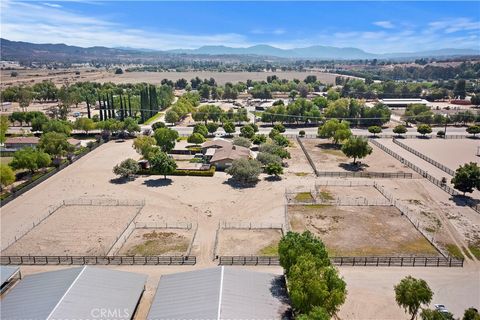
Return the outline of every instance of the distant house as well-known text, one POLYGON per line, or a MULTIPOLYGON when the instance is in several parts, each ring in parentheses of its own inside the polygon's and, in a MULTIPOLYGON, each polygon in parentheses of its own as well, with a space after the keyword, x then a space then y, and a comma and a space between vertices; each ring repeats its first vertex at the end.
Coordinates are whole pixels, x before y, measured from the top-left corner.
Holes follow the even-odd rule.
POLYGON ((219 170, 224 170, 232 165, 233 160, 240 159, 247 159, 252 157, 250 149, 245 147, 233 145, 231 141, 224 139, 215 139, 210 141, 205 142, 202 146, 202 150, 205 158, 210 164, 214 165, 219 170))
POLYGON ((37 146, 39 142, 39 138, 34 136, 30 136, 26 137, 23 136, 19 137, 10 137, 6 139, 5 144, 5 149, 9 150, 10 151, 14 151, 27 147, 35 147, 37 146))
POLYGON ((389 107, 406 107, 412 104, 420 104, 427 105, 428 101, 424 99, 416 98, 399 98, 397 99, 380 99, 379 102, 384 104, 388 106, 389 107))

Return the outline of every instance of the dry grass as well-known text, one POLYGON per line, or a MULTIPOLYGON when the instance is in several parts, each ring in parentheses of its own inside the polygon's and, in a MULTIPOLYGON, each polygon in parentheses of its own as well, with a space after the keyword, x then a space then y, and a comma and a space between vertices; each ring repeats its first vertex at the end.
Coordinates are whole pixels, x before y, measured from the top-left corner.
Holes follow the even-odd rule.
POLYGON ((159 232, 153 231, 148 233, 143 234, 142 239, 142 243, 135 245, 127 251, 127 255, 154 256, 161 255, 167 253, 185 253, 188 248, 189 242, 187 238, 181 235, 171 232, 159 232))
POLYGON ((295 200, 299 202, 312 202, 315 200, 310 192, 300 192, 295 196, 295 200))
POLYGON ((259 249, 258 255, 265 256, 278 256, 278 242, 276 241, 274 242, 273 242, 267 246, 266 246, 260 250, 259 249))
POLYGON ((446 244, 445 246, 449 255, 455 258, 463 259, 464 257, 464 256, 460 248, 454 244, 450 243, 451 244, 446 244))

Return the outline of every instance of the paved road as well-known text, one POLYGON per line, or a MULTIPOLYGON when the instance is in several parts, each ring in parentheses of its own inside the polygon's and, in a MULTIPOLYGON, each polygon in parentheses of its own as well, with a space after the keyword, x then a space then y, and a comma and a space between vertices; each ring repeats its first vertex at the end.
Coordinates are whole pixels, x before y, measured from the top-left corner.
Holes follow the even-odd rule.
MULTIPOLYGON (((317 134, 318 127, 299 127, 297 128, 287 128, 285 134, 298 134, 299 130, 304 130, 307 135, 317 134)), ((462 127, 447 127, 447 135, 467 135, 466 128, 462 127)), ((20 134, 23 132, 27 133, 30 132, 31 127, 10 127, 8 131, 9 134, 20 134)), ((176 127, 172 127, 176 130, 182 135, 191 134, 193 131, 193 126, 178 126, 176 127)), ((370 135, 367 129, 359 129, 353 128, 352 131, 355 135, 370 135)), ((260 133, 267 134, 271 131, 272 127, 260 127, 259 130, 260 133)), ((389 128, 383 130, 381 134, 393 134, 393 130, 389 128)), ((416 129, 410 128, 407 134, 417 135, 416 129)), ((151 125, 141 125, 142 131, 146 129, 151 129, 151 125)), ((445 130, 442 126, 441 128, 433 128, 433 134, 440 130, 445 130)), ((237 127, 235 132, 240 133, 240 127, 237 127)), ((219 128, 218 132, 223 132, 223 128, 219 128)))

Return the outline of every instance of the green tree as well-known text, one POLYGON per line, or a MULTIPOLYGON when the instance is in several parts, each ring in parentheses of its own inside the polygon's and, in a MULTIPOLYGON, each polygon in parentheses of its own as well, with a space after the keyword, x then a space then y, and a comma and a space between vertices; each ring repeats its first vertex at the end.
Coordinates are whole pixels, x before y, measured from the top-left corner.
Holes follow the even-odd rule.
POLYGON ((466 81, 463 79, 458 79, 456 83, 453 92, 455 97, 459 97, 461 99, 465 99, 466 93, 466 81))
POLYGON ((480 125, 474 125, 470 126, 466 129, 467 133, 472 134, 475 138, 476 134, 480 134, 480 125))
POLYGON ((152 171, 159 174, 163 174, 164 175, 164 179, 166 179, 166 175, 168 175, 174 173, 177 167, 175 160, 166 154, 165 152, 157 151, 150 157, 149 162, 152 171))
POLYGON ((204 124, 199 123, 194 126, 193 133, 198 133, 202 135, 203 137, 207 137, 208 135, 208 130, 206 125, 204 124))
POLYGON ((329 266, 331 265, 325 245, 310 232, 306 231, 302 233, 289 232, 283 237, 279 243, 278 249, 280 261, 280 264, 285 270, 287 277, 290 273, 290 269, 296 264, 299 257, 308 253, 315 257, 315 262, 318 268, 329 266))
POLYGON ((276 135, 272 138, 272 139, 276 144, 283 147, 287 147, 289 144, 289 139, 284 136, 280 134, 276 135))
POLYGON ((279 123, 278 123, 274 125, 273 128, 274 129, 281 133, 284 133, 286 130, 285 126, 283 124, 279 123))
POLYGON ((233 122, 228 121, 223 124, 223 128, 226 133, 230 135, 231 134, 235 133, 235 126, 233 122))
POLYGON ((157 144, 161 149, 164 152, 168 152, 172 150, 175 146, 176 140, 177 140, 179 136, 177 131, 169 128, 160 128, 154 131, 154 140, 155 138, 157 144))
POLYGON ((19 103, 20 108, 25 112, 28 107, 33 98, 33 94, 29 87, 21 87, 18 92, 17 95, 17 99, 19 103))
POLYGON ((95 128, 95 124, 92 119, 86 118, 77 118, 74 124, 74 128, 78 130, 82 130, 85 131, 86 135, 87 133, 95 128))
POLYGON ((8 130, 10 124, 9 120, 7 116, 2 115, 1 117, 0 115, 0 144, 1 144, 5 143, 6 139, 6 134, 8 130))
POLYGON ((266 135, 262 134, 255 134, 251 139, 252 143, 256 145, 259 145, 266 142, 267 140, 267 139, 266 135))
POLYGON ((318 135, 327 138, 332 139, 335 144, 337 144, 341 141, 348 139, 352 135, 351 131, 349 127, 349 123, 344 121, 340 122, 336 119, 332 119, 325 122, 318 130, 318 135))
POLYGON ((317 306, 315 306, 308 314, 304 314, 297 317, 294 319, 301 320, 329 320, 331 319, 330 315, 326 312, 324 308, 317 306))
POLYGON ((410 276, 408 276, 403 279, 398 284, 394 286, 395 298, 398 305, 403 308, 411 315, 411 320, 414 320, 422 304, 428 305, 432 301, 433 293, 427 283, 422 279, 416 279, 410 276))
POLYGON ((26 113, 24 112, 13 112, 10 116, 10 120, 14 125, 16 121, 17 122, 21 125, 19 126, 23 126, 23 124, 26 120, 26 113))
POLYGON ((456 171, 454 176, 451 180, 451 182, 454 186, 454 188, 464 193, 472 193, 475 189, 480 190, 480 167, 475 162, 471 162, 460 166, 456 171))
POLYGON ((477 309, 473 308, 466 309, 463 316, 462 320, 480 320, 480 314, 477 309))
POLYGON ((451 313, 443 312, 437 310, 427 309, 422 309, 421 313, 420 314, 420 318, 423 320, 454 320, 453 316, 451 313))
POLYGON ((362 137, 350 137, 341 148, 342 152, 348 157, 353 159, 353 164, 356 164, 356 160, 357 158, 361 159, 372 153, 373 149, 368 143, 368 140, 362 137))
POLYGON ((156 122, 151 125, 152 130, 154 131, 159 128, 165 128, 167 127, 165 123, 160 121, 156 122))
POLYGON ((127 117, 123 122, 123 130, 127 131, 130 135, 134 134, 136 132, 140 132, 140 127, 136 120, 130 117, 127 117))
POLYGON ((219 124, 212 122, 208 122, 206 126, 208 131, 210 134, 214 134, 217 130, 219 126, 217 125, 219 124))
POLYGON ((265 172, 270 175, 273 175, 278 177, 281 174, 283 174, 283 168, 281 164, 274 162, 270 162, 272 163, 268 163, 265 167, 265 172))
POLYGON ((180 120, 180 116, 173 110, 168 110, 165 115, 165 122, 174 124, 178 122, 180 120))
POLYGON ((432 132, 432 128, 427 124, 420 124, 419 126, 418 124, 417 131, 419 133, 423 135, 421 136, 424 136, 432 132))
POLYGON ((244 137, 237 137, 233 139, 233 144, 238 146, 247 147, 245 148, 250 148, 251 144, 251 141, 248 139, 244 137))
POLYGON ((148 159, 150 154, 153 150, 157 148, 156 146, 156 142, 155 138, 148 136, 142 136, 135 138, 132 145, 136 152, 140 154, 143 158, 148 159))
POLYGON ((57 164, 59 164, 60 158, 64 156, 72 150, 72 145, 68 144, 67 137, 65 134, 54 132, 49 132, 43 134, 40 139, 38 146, 38 148, 49 154, 51 156, 55 158, 57 164))
POLYGON ((72 130, 72 127, 70 122, 59 120, 51 120, 43 124, 42 129, 43 133, 47 133, 52 132, 60 133, 69 136, 72 130))
POLYGON ((259 152, 256 159, 261 162, 265 166, 271 163, 275 163, 280 165, 281 167, 282 162, 282 158, 275 154, 264 152, 259 152))
POLYGON ((190 143, 197 144, 197 145, 202 143, 205 142, 205 139, 203 135, 199 133, 193 133, 187 138, 187 142, 190 143))
POLYGON ((14 182, 15 182, 15 174, 11 167, 9 165, 0 163, 0 186, 1 190, 14 182))
POLYGON ((122 177, 123 178, 128 179, 135 175, 140 169, 140 167, 138 163, 133 159, 129 158, 116 165, 113 169, 113 173, 122 177))
POLYGON ((274 154, 278 156, 283 159, 289 159, 290 157, 290 153, 284 148, 274 143, 264 143, 259 146, 259 152, 274 154))
POLYGON ((233 179, 243 183, 248 183, 257 181, 260 174, 262 170, 261 164, 259 161, 251 159, 245 159, 241 158, 239 159, 235 159, 232 163, 231 167, 226 169, 227 173, 232 176, 233 179))
POLYGON ((255 135, 255 131, 254 130, 251 126, 247 125, 241 127, 240 132, 240 136, 244 137, 248 139, 250 139, 255 135))
POLYGON ((327 266, 319 267, 317 257, 310 253, 305 253, 297 258, 296 262, 291 268, 288 274, 290 298, 294 309, 302 313, 308 313, 312 311, 314 307, 318 306, 324 308, 329 315, 334 315, 338 312, 339 308, 345 301, 347 293, 345 281, 339 276, 337 270, 331 266, 327 266))
POLYGON ((51 159, 49 155, 44 152, 35 149, 30 147, 26 147, 19 150, 14 153, 13 158, 11 164, 12 168, 17 170, 22 169, 26 169, 33 173, 40 168, 46 167, 51 164, 51 159))
POLYGON ((377 133, 378 134, 382 132, 382 128, 379 126, 370 126, 369 128, 368 126, 368 131, 374 135, 375 138, 377 133))
POLYGON ((403 125, 398 125, 394 127, 393 132, 398 135, 405 134, 407 132, 407 128, 403 125))

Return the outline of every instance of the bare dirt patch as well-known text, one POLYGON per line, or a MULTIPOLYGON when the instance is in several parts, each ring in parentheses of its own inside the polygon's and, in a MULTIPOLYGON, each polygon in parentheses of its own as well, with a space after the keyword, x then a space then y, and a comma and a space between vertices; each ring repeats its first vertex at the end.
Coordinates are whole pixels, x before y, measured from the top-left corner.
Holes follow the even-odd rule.
POLYGON ((218 240, 217 255, 239 256, 260 255, 264 255, 268 256, 272 255, 276 255, 276 249, 281 238, 282 234, 280 230, 276 229, 246 230, 244 229, 221 229, 218 236, 218 240))
POLYGON ((455 171, 459 166, 469 162, 480 162, 480 157, 475 154, 477 154, 477 150, 480 146, 480 140, 476 139, 463 139, 459 140, 455 139, 405 139, 400 141, 416 150, 455 171))
POLYGON ((63 206, 8 248, 2 252, 2 255, 105 255, 121 233, 138 211, 139 207, 115 206, 78 206, 63 206))
POLYGON ((186 255, 187 250, 192 236, 190 231, 186 230, 158 229, 135 229, 130 236, 127 241, 118 252, 119 255, 157 256, 162 255, 186 255))
POLYGON ((408 168, 375 146, 370 144, 373 150, 372 154, 363 159, 359 159, 359 165, 356 166, 352 165, 353 160, 344 155, 339 146, 332 144, 330 140, 324 139, 304 139, 303 141, 304 145, 316 166, 318 171, 353 171, 376 172, 413 172, 408 168))
POLYGON ((291 224, 293 231, 301 232, 309 230, 324 241, 331 255, 336 256, 408 256, 412 255, 421 256, 435 256, 439 254, 432 245, 426 240, 396 208, 389 206, 340 206, 310 205, 304 206, 292 205, 288 207, 291 224))
POLYGON ((305 176, 309 174, 313 174, 313 171, 303 151, 298 143, 295 138, 290 140, 290 145, 287 149, 291 156, 292 157, 285 162, 289 165, 284 171, 287 173, 292 173, 298 176, 305 176))

